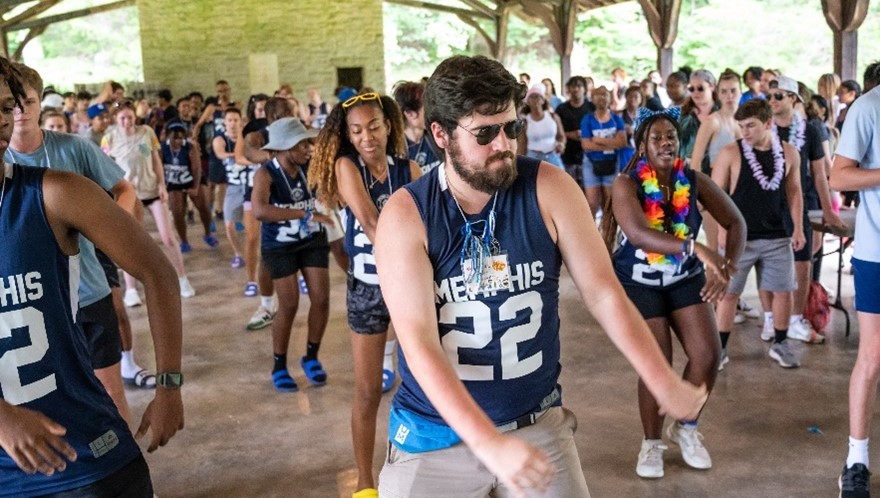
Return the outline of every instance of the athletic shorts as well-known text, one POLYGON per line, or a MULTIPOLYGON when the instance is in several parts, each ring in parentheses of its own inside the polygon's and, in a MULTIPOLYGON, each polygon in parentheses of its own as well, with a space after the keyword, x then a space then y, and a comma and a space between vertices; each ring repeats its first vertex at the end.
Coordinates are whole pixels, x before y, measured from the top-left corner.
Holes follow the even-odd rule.
POLYGON ((159 201, 160 197, 154 197, 146 199, 141 199, 141 202, 144 207, 147 208, 154 203, 154 202, 159 201))
POLYGON ((110 288, 119 288, 120 284, 118 268, 112 260, 104 253, 96 247, 95 250, 96 256, 105 274, 108 284, 110 288))
POLYGON ((183 184, 166 184, 166 188, 168 192, 177 191, 184 191, 192 188, 195 182, 191 181, 183 184))
POLYGON ((880 314, 880 263, 861 260, 852 257, 851 261, 854 277, 855 301, 855 311, 876 314, 880 314))
POLYGON ((108 295, 98 301, 79 309, 77 315, 77 322, 84 334, 89 350, 92 369, 96 370, 114 365, 121 361, 122 344, 118 324, 118 318, 113 305, 112 295, 108 295))
POLYGON ((747 241, 742 255, 736 264, 737 272, 732 278, 728 287, 728 294, 740 295, 744 290, 749 273, 752 267, 756 267, 758 289, 773 292, 788 292, 796 289, 794 265, 794 258, 790 238, 778 238, 747 241))
POLYGON ((226 184, 228 180, 227 179, 226 167, 221 161, 211 156, 208 161, 208 181, 213 184, 226 184))
POLYGON ((223 206, 224 221, 228 223, 239 222, 243 220, 244 199, 245 185, 233 185, 231 184, 227 186, 223 206))
POLYGON ((617 175, 616 173, 609 175, 597 176, 594 172, 592 163, 587 155, 585 154, 582 167, 583 185, 584 188, 604 187, 610 188, 612 186, 613 182, 617 175))
POLYGON ((356 334, 372 335, 386 332, 390 323, 390 314, 384 301, 380 287, 362 282, 349 273, 347 283, 347 309, 349 326, 356 334))
POLYGON ((329 265, 329 247, 325 233, 318 233, 306 241, 290 245, 282 248, 269 251, 263 250, 261 254, 263 263, 269 272, 272 279, 280 279, 293 275, 302 268, 312 267, 328 269, 329 265))
POLYGON ((813 252, 812 251, 813 233, 807 213, 805 211, 803 218, 803 229, 805 237, 805 245, 799 250, 794 252, 794 262, 805 262, 812 261, 813 252))
POLYGON ((149 469, 143 455, 139 454, 132 462, 113 474, 92 484, 55 494, 45 495, 40 498, 94 498, 115 497, 138 498, 153 498, 153 489, 149 469))
MULTIPOLYGON (((401 498, 435 496, 468 498, 509 497, 513 494, 488 470, 465 444, 459 444, 445 449, 418 453, 406 453, 389 441, 384 465, 379 477, 379 494, 384 498, 401 498)), ((574 439, 577 428, 577 420, 574 414, 566 408, 558 406, 549 408, 534 424, 508 433, 535 446, 548 456, 556 470, 548 489, 540 496, 590 498, 574 439)))
POLYGON ((664 288, 656 288, 644 285, 632 284, 623 285, 624 290, 645 320, 660 317, 668 317, 673 311, 704 302, 700 296, 700 292, 706 282, 705 273, 702 272, 664 288))

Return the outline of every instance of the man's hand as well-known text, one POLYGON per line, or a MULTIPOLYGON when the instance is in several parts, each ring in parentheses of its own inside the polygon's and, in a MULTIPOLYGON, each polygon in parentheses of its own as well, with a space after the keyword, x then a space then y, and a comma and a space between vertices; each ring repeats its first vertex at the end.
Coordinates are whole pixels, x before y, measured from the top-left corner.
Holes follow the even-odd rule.
POLYGON ((135 437, 137 439, 143 437, 150 428, 152 433, 147 451, 152 453, 160 446, 164 446, 178 430, 184 429, 184 415, 180 389, 167 389, 157 386, 155 399, 150 402, 145 411, 142 420, 135 437))
POLYGON ((471 448, 480 461, 512 491, 515 497, 524 498, 529 494, 534 492, 541 493, 545 492, 557 471, 550 463, 548 458, 542 451, 521 439, 501 433, 481 444, 471 448))
POLYGON ((830 227, 834 227, 842 230, 848 228, 846 222, 841 219, 837 214, 832 211, 824 212, 822 218, 823 224, 830 227))
POLYGON ((805 236, 803 230, 798 230, 796 229, 793 234, 791 240, 792 246, 795 251, 801 250, 805 245, 806 241, 805 236))
POLYGON ((0 400, 0 445, 15 462, 21 470, 29 474, 39 472, 48 476, 66 469, 67 461, 74 462, 77 457, 74 448, 61 437, 67 433, 65 428, 37 411, 11 405, 0 400))

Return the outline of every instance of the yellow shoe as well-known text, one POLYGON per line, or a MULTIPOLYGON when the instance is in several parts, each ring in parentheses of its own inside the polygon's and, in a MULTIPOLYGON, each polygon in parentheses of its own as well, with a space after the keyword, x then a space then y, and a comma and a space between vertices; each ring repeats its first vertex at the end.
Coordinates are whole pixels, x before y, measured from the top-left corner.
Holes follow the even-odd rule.
POLYGON ((379 495, 377 489, 371 488, 366 488, 356 492, 352 494, 352 498, 378 498, 379 495))

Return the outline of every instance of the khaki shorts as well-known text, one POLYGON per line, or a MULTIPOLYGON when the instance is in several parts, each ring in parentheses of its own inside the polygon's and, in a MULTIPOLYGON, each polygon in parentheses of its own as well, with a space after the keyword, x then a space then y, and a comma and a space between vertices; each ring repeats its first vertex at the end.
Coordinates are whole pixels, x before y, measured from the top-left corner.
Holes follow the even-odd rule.
MULTIPOLYGON (((513 495, 477 458, 466 445, 460 444, 441 450, 412 454, 401 450, 389 442, 385 463, 379 477, 379 496, 384 498, 439 497, 505 498, 513 495)), ((577 421, 573 413, 562 407, 552 407, 533 425, 508 433, 534 445, 546 453, 557 472, 554 479, 545 495, 560 498, 590 498, 573 437, 577 427, 577 421)))

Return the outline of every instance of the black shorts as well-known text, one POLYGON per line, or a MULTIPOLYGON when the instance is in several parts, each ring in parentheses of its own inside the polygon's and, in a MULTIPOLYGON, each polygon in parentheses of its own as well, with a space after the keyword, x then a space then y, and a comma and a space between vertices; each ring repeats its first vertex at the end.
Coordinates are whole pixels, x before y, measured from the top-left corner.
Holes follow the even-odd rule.
POLYGON ((298 243, 276 250, 261 252, 262 260, 270 274, 272 279, 281 279, 294 274, 302 268, 311 267, 328 269, 329 265, 329 246, 325 232, 321 232, 304 242, 298 243))
POLYGON ((368 284, 356 279, 349 273, 346 300, 349 326, 356 334, 372 335, 386 332, 390 323, 390 315, 384 300, 379 286, 368 284))
POLYGON ((173 184, 169 183, 165 185, 168 192, 175 191, 184 191, 192 188, 194 183, 195 182, 191 181, 183 184, 173 184))
POLYGON ((155 202, 159 200, 159 197, 152 197, 154 198, 142 199, 141 200, 142 204, 146 209, 148 207, 155 202))
POLYGON ((87 306, 79 308, 77 316, 77 322, 82 330, 86 339, 93 369, 105 368, 120 362, 121 358, 121 338, 118 326, 118 319, 113 304, 112 295, 108 295, 100 300, 87 306))
POLYGON ((208 171, 208 182, 215 184, 226 184, 227 182, 226 166, 219 160, 212 156, 209 160, 208 171))
POLYGON ((41 498, 96 498, 115 497, 138 498, 153 498, 153 490, 149 468, 141 453, 134 460, 120 470, 101 480, 91 484, 71 490, 42 496, 41 498))
POLYGON ((624 284, 623 288, 644 319, 663 317, 668 317, 673 311, 697 304, 703 303, 700 292, 706 282, 705 275, 703 272, 693 276, 666 288, 656 288, 635 284, 624 284))
POLYGON ((112 260, 104 253, 96 247, 95 250, 96 256, 105 274, 108 284, 112 288, 119 288, 120 284, 118 268, 112 260))

